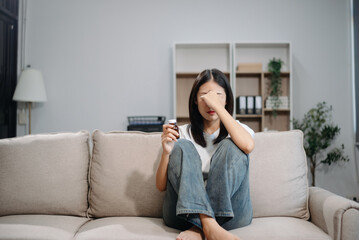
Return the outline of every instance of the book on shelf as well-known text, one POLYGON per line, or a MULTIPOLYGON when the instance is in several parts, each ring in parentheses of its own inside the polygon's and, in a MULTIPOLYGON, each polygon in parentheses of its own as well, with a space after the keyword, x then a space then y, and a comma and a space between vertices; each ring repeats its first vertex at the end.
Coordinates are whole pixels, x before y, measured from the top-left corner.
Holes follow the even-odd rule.
MULTIPOLYGON (((278 97, 279 101, 279 104, 277 108, 278 109, 289 109, 289 100, 288 96, 280 96, 278 97)), ((275 97, 269 95, 266 101, 266 105, 265 103, 267 109, 273 109, 275 106, 275 97)))

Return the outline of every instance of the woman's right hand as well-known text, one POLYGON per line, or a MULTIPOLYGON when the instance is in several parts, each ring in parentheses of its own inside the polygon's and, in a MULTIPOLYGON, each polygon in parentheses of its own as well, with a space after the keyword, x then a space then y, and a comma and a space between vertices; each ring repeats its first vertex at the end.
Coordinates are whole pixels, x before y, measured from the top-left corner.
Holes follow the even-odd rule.
POLYGON ((163 150, 160 163, 157 170, 156 177, 156 186, 160 192, 167 190, 166 189, 167 183, 167 172, 170 154, 174 146, 174 144, 177 140, 176 136, 180 136, 179 135, 177 131, 173 129, 175 125, 171 125, 167 124, 168 125, 163 125, 163 132, 161 136, 161 141, 163 150))
POLYGON ((162 144, 163 152, 167 154, 170 154, 171 150, 172 151, 174 144, 177 140, 177 138, 175 137, 179 136, 178 132, 173 129, 174 127, 174 125, 166 124, 164 125, 163 126, 163 132, 161 136, 162 140, 162 144))

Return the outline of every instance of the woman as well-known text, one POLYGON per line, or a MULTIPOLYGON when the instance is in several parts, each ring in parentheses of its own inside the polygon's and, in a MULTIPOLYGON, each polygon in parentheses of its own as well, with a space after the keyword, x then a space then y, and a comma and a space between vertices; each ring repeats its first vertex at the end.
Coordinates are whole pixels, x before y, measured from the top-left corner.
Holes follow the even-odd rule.
POLYGON ((228 230, 245 226, 251 223, 252 217, 252 206, 250 201, 248 171, 249 160, 248 155, 254 148, 253 130, 233 118, 233 95, 225 75, 216 69, 202 71, 197 78, 192 88, 189 101, 190 125, 179 126, 180 135, 174 130, 172 125, 163 125, 162 144, 163 151, 156 176, 156 186, 161 191, 166 191, 163 209, 163 218, 166 225, 185 231, 180 233, 177 238, 178 240, 207 239, 212 240, 239 239, 227 231, 228 230), (178 134, 182 138, 177 140, 178 134))

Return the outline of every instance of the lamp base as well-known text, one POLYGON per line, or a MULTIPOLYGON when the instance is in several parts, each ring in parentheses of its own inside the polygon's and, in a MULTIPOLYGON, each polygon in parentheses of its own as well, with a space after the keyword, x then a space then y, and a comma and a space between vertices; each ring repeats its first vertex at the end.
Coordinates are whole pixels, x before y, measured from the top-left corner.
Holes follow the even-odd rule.
POLYGON ((32 102, 28 102, 29 114, 29 135, 31 135, 31 114, 32 102))

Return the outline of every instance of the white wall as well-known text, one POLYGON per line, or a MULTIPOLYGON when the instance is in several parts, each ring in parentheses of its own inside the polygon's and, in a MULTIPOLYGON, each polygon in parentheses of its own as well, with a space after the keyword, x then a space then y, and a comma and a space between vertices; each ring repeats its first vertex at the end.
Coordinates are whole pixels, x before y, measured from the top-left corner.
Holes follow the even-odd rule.
MULTIPOLYGON (((338 144, 344 143, 351 161, 340 167, 331 168, 318 173, 317 184, 343 196, 359 196, 359 191, 354 154, 353 105, 351 71, 350 0, 250 0, 229 0, 225 1, 213 0, 202 1, 184 0, 178 1, 156 0, 121 0, 76 0, 27 0, 25 63, 43 71, 48 97, 48 102, 36 105, 32 113, 32 133, 85 130, 126 130, 128 115, 163 115, 168 118, 173 116, 172 104, 172 43, 177 42, 288 41, 292 43, 293 63, 293 114, 295 118, 300 118, 319 101, 326 101, 334 107, 333 119, 341 128, 341 136, 336 140, 338 144)), ((18 135, 24 135, 26 129, 22 126, 18 126, 18 135)))

